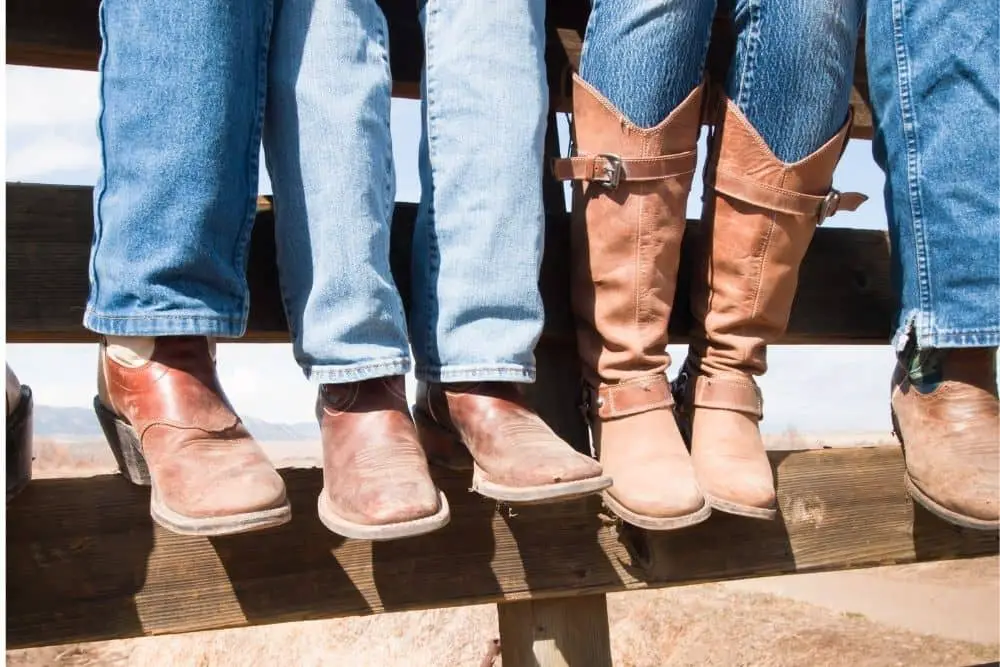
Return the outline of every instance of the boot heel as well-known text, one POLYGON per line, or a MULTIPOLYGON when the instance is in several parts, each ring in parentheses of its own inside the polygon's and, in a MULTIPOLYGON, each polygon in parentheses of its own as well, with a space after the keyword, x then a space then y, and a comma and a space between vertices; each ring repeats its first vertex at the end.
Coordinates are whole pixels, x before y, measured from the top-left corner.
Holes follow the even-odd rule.
POLYGON ((455 471, 469 471, 473 469, 474 462, 470 453, 464 445, 455 435, 444 429, 418 409, 413 409, 414 421, 419 440, 431 465, 455 471))
POLYGON ((138 435, 135 430, 102 404, 99 397, 95 397, 94 402, 95 413, 118 465, 121 474, 134 484, 144 486, 151 486, 151 479, 145 459, 141 451, 141 447, 138 435))

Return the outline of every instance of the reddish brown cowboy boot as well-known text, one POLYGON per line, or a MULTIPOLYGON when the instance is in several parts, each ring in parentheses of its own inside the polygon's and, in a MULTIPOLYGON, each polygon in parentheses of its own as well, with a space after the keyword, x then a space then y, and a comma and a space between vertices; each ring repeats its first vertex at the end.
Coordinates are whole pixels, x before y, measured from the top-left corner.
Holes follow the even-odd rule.
POLYGON ((317 414, 321 427, 324 457, 324 488, 318 500, 319 517, 329 530, 346 537, 370 540, 390 540, 424 534, 445 526, 450 521, 450 510, 445 496, 435 486, 429 474, 427 458, 418 440, 407 405, 403 375, 351 383, 322 385, 317 402, 317 414))
POLYGON ((504 381, 461 384, 419 384, 415 416, 420 437, 425 447, 436 452, 442 452, 464 445, 473 459, 473 490, 486 497, 508 503, 532 504, 565 500, 599 492, 611 485, 611 478, 603 474, 601 465, 590 457, 577 452, 557 436, 526 404, 517 384, 504 381))
POLYGON ((996 374, 996 348, 970 348, 965 349, 935 350, 937 368, 919 381, 913 381, 903 364, 898 364, 892 380, 891 404, 894 428, 904 450, 906 466, 906 485, 912 497, 932 513, 953 524, 974 529, 997 530, 1000 526, 1000 415, 996 374))
POLYGON ((217 379, 212 345, 205 337, 174 337, 114 339, 110 353, 107 339, 101 343, 98 379, 99 391, 94 403, 97 415, 123 473, 133 483, 152 486, 150 515, 162 526, 176 533, 192 535, 220 535, 244 532, 280 525, 290 520, 291 512, 283 481, 231 407, 217 379))
POLYGON ((706 520, 712 511, 698 487, 688 452, 672 412, 673 403, 665 373, 670 363, 667 328, 674 299, 687 200, 696 163, 696 142, 701 119, 703 87, 699 85, 661 124, 646 130, 633 125, 601 94, 577 76, 574 80, 572 129, 577 156, 553 163, 556 177, 575 181, 571 239, 573 260, 572 299, 594 443, 603 467, 615 482, 602 496, 610 509, 628 523, 651 530, 677 529, 706 520))
POLYGON ((710 162, 707 172, 700 268, 693 281, 692 309, 695 323, 689 357, 675 385, 681 421, 690 435, 692 457, 699 485, 715 510, 766 520, 777 515, 773 475, 757 424, 762 417, 762 398, 753 376, 766 372, 766 346, 784 335, 797 287, 799 268, 817 225, 838 210, 854 210, 867 198, 857 193, 840 193, 830 188, 834 169, 846 144, 851 119, 821 148, 797 163, 787 164, 777 159, 735 104, 723 98, 720 103, 710 162))

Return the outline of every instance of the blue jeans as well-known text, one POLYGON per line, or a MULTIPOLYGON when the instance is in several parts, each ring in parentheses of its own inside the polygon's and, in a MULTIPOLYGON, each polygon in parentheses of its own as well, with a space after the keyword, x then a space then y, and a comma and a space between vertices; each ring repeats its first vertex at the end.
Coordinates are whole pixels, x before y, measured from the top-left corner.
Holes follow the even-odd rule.
MULTIPOLYGON (((91 288, 84 324, 95 332, 116 335, 205 335, 236 338, 245 332, 249 300, 245 272, 256 193, 261 135, 274 190, 279 277, 296 358, 309 378, 322 382, 348 382, 410 371, 407 322, 389 268, 389 237, 395 187, 389 124, 390 80, 386 21, 375 0, 264 0, 230 3, 197 0, 180 4, 138 0, 103 0, 100 134, 103 170, 95 192, 95 231, 90 270, 91 288)), ((420 173, 423 193, 414 238, 412 314, 409 324, 418 378, 434 381, 533 381, 533 350, 542 330, 543 312, 538 286, 544 223, 541 187, 547 90, 544 74, 544 1, 428 0, 420 7, 426 52, 420 173)))
MULTIPOLYGON (((847 118, 858 34, 864 10, 864 0, 736 0, 730 8, 737 33, 736 47, 725 84, 725 91, 762 136, 774 154, 784 162, 796 162, 818 149, 839 130, 847 118)), ((636 125, 649 128, 661 122, 701 82, 716 5, 715 0, 593 0, 580 65, 580 76, 596 88, 636 125)))
POLYGON ((1000 109, 998 103, 1000 80, 998 28, 995 2, 986 12, 984 3, 944 0, 936 3, 913 0, 869 0, 866 43, 870 93, 875 120, 874 156, 886 173, 885 197, 892 248, 892 269, 901 304, 893 346, 902 353, 912 339, 920 349, 1000 346, 1000 109))

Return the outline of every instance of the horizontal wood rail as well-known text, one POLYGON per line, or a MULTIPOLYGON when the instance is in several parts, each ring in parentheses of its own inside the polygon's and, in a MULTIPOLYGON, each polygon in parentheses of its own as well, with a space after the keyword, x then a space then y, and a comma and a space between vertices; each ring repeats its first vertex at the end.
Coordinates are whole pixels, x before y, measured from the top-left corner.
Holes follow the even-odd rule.
MULTIPOLYGON (((10 0, 7 4, 7 63, 11 65, 34 66, 84 70, 96 70, 101 46, 98 24, 99 0, 10 0)), ((569 73, 578 67, 583 36, 589 14, 589 2, 585 0, 549 0, 547 8, 548 35, 546 56, 550 91, 554 108, 569 111, 568 84, 569 73)), ((393 79, 393 96, 417 99, 423 56, 423 39, 417 16, 416 2, 379 0, 388 22, 390 62, 393 79)), ((856 113, 852 136, 866 138, 872 137, 872 118, 867 102, 867 79, 863 43, 858 50, 852 102, 856 113)), ((718 80, 722 80, 733 48, 732 29, 727 16, 721 15, 716 20, 706 68, 718 80)))
POLYGON ((616 525, 601 513, 598 499, 535 507, 502 509, 468 491, 469 480, 456 473, 441 473, 439 483, 451 501, 453 516, 450 526, 429 536, 390 543, 347 542, 328 532, 316 518, 315 502, 322 483, 319 469, 283 469, 293 508, 293 522, 279 529, 225 538, 180 537, 153 526, 148 513, 148 490, 134 487, 119 476, 34 481, 7 509, 7 647, 11 648, 499 601, 534 600, 774 574, 848 568, 997 553, 997 534, 965 531, 943 523, 913 505, 904 491, 902 458, 897 447, 771 453, 777 475, 781 513, 778 521, 764 522, 717 514, 704 524, 677 532, 654 534, 616 525))
MULTIPOLYGON (((81 324, 88 288, 88 261, 92 237, 92 189, 88 187, 17 184, 7 183, 7 342, 87 342, 95 339, 81 324)), ((882 344, 889 340, 895 300, 889 277, 887 234, 877 231, 819 228, 801 270, 799 290, 784 343, 801 344, 834 343, 882 344)), ((252 237, 248 277, 252 300, 246 341, 287 342, 288 334, 277 279, 272 212, 260 210, 252 237)), ((573 338, 568 296, 570 263, 567 214, 557 214, 549 218, 541 282, 547 317, 546 336, 562 339, 573 338)), ((397 203, 392 233, 392 264, 395 278, 406 302, 409 291, 410 242, 416 206, 397 203)), ((688 301, 691 251, 684 251, 676 306, 670 325, 673 342, 683 341, 691 325, 688 301)), ((698 234, 699 223, 691 221, 685 242, 689 249, 698 234)))

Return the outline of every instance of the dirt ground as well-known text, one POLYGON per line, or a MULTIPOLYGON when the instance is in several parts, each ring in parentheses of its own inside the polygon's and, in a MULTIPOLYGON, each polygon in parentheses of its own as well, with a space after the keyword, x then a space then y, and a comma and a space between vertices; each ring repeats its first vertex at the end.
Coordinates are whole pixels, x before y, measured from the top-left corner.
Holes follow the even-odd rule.
MULTIPOLYGON (((1000 597, 1000 562, 996 557, 813 575, 800 575, 609 595, 613 660, 618 667, 731 666, 738 665, 860 667, 904 666, 953 667, 976 665, 1000 660, 1000 630, 996 619, 1000 597)), ((279 625, 6 652, 10 667, 53 665, 95 665, 233 667, 315 667, 331 665, 373 666, 481 666, 488 643, 497 637, 496 611, 492 605, 463 608, 279 625)))

